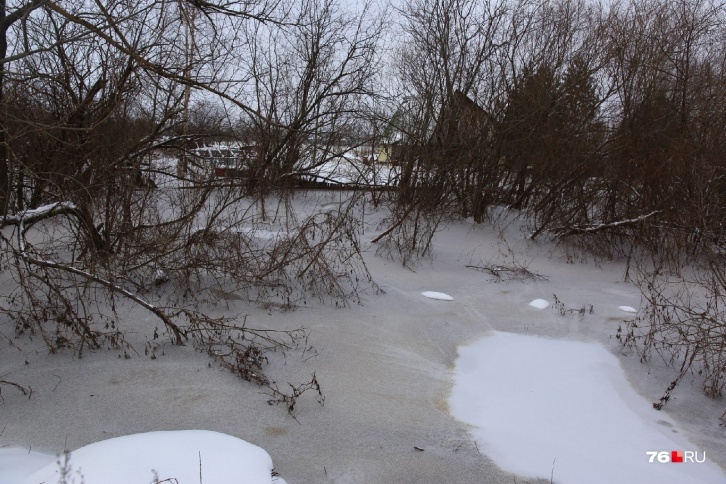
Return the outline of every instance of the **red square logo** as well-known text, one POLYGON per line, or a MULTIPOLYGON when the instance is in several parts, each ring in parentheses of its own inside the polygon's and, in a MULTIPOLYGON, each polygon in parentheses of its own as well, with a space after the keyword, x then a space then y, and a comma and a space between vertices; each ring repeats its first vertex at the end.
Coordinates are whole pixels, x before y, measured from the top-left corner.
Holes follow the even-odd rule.
POLYGON ((683 463, 683 452, 681 451, 672 451, 671 454, 671 462, 674 463, 683 463))

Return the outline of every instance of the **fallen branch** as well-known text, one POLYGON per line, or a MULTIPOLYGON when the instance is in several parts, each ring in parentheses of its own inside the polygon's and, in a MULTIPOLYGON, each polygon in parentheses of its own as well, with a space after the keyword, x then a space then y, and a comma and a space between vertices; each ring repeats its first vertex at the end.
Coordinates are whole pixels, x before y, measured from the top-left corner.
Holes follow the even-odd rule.
POLYGON ((600 224, 578 225, 571 227, 560 227, 552 229, 551 232, 558 238, 563 238, 578 234, 591 234, 610 229, 637 224, 663 212, 663 210, 656 210, 647 214, 631 219, 609 222, 600 224))
POLYGON ((418 204, 418 202, 412 204, 406 210, 392 226, 376 237, 370 243, 376 243, 391 233, 397 228, 403 224, 409 215, 418 204))
POLYGON ((5 385, 13 387, 29 398, 32 396, 32 388, 28 387, 28 388, 24 387, 21 385, 14 382, 4 380, 0 379, 0 402, 4 401, 2 394, 2 385, 5 385))
POLYGON ((485 266, 467 265, 464 267, 475 270, 480 272, 484 272, 496 277, 497 281, 508 280, 512 280, 523 281, 527 280, 542 281, 546 281, 547 277, 529 270, 525 267, 510 267, 498 265, 490 266, 485 266))
POLYGON ((3 217, 0 223, 0 228, 19 224, 31 225, 41 220, 49 218, 56 215, 67 214, 72 214, 78 216, 78 208, 71 202, 57 202, 32 209, 26 210, 19 213, 3 217))
POLYGON ((112 282, 90 273, 72 266, 35 258, 24 252, 20 254, 22 258, 28 264, 46 268, 61 270, 72 274, 80 276, 106 287, 111 290, 128 298, 156 315, 174 334, 174 344, 180 346, 184 345, 185 334, 181 330, 162 309, 151 304, 139 296, 117 285, 112 282))

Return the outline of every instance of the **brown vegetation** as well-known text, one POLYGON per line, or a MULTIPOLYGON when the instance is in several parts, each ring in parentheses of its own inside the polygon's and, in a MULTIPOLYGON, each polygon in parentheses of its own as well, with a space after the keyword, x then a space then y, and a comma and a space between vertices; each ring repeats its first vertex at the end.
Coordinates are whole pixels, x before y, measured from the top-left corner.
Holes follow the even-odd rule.
MULTIPOLYGON (((114 308, 119 299, 141 306, 156 317, 176 345, 195 333, 204 348, 216 348, 215 334, 250 332, 238 322, 219 321, 200 312, 200 303, 231 292, 253 302, 292 307, 312 296, 345 304, 370 278, 359 254, 357 216, 368 198, 391 209, 378 241, 379 252, 410 264, 431 254, 435 231, 450 218, 470 217, 477 223, 488 221, 492 208, 504 206, 524 216, 532 238, 549 237, 609 257, 623 257, 637 270, 651 308, 662 306, 657 278, 678 273, 686 263, 695 263, 708 282, 700 286, 720 304, 721 247, 726 193, 726 45, 724 5, 706 0, 632 0, 601 4, 579 0, 409 0, 400 9, 402 23, 391 73, 381 61, 385 22, 368 7, 354 16, 332 0, 300 2, 171 2, 111 0, 91 3, 29 0, 0 4, 0 197, 4 271, 18 286, 5 300, 3 311, 14 331, 39 333, 52 349, 126 345, 114 308), (398 186, 389 190, 360 189, 338 210, 298 218, 289 201, 297 186, 327 181, 318 169, 353 148, 365 148, 367 166, 375 170, 379 145, 390 146, 398 186), (213 167, 194 152, 202 142, 223 142, 246 147, 239 170, 215 178, 213 167), (278 236, 262 238, 254 234, 273 226, 278 236)), ((224 363, 245 377, 260 370, 235 363, 236 356, 224 363)), ((253 346, 242 346, 229 353, 248 356, 253 346)), ((689 299, 668 299, 683 310, 689 299)))

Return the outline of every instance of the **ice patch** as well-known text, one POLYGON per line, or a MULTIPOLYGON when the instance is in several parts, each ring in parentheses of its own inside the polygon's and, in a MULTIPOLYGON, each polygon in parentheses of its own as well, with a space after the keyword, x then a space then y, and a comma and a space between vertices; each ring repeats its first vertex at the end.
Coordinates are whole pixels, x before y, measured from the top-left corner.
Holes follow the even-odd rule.
POLYGON ((653 409, 651 403, 639 395, 629 384, 616 357, 599 344, 554 340, 524 335, 497 332, 469 346, 460 347, 454 375, 454 386, 449 402, 452 416, 473 426, 472 434, 481 450, 504 470, 531 478, 542 478, 561 483, 612 483, 619 482, 664 483, 726 482, 726 474, 712 463, 675 465, 649 462, 648 451, 699 451, 698 447, 673 432, 678 425, 666 415, 653 409), (673 428, 662 425, 666 420, 673 428))
MULTIPOLYGON (((74 477, 82 475, 84 484, 124 484, 153 482, 152 470, 156 472, 161 483, 168 479, 173 482, 186 483, 200 482, 200 464, 202 471, 202 479, 205 484, 224 484, 234 482, 242 482, 252 484, 270 484, 273 480, 271 473, 273 468, 271 459, 265 450, 238 438, 216 432, 196 430, 141 433, 107 440, 88 445, 70 453, 68 463, 71 468, 70 475, 74 477)), ((58 469, 58 464, 54 462, 33 473, 24 480, 25 484, 35 484, 39 483, 56 484, 63 482, 58 469)), ((285 483, 278 479, 277 484, 285 483)))
POLYGON ((335 202, 331 202, 329 203, 325 203, 319 206, 318 211, 320 213, 325 213, 333 211, 339 211, 341 207, 341 203, 335 202))
POLYGON ((426 291, 421 293, 423 296, 432 299, 446 301, 453 301, 454 299, 453 297, 444 293, 438 292, 428 291, 426 291))
POLYGON ((632 313, 637 313, 637 309, 634 308, 630 306, 619 306, 618 308, 623 311, 625 312, 632 313))
POLYGON ((529 303, 529 305, 538 309, 544 309, 548 308, 550 304, 548 301, 541 299, 535 299, 529 303))

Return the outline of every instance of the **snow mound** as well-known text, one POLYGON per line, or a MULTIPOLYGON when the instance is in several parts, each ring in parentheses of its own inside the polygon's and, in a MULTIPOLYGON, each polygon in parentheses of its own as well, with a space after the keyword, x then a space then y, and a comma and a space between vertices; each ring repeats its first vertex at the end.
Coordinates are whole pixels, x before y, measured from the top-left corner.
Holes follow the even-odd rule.
MULTIPOLYGON (((200 465, 202 474, 202 481, 206 484, 227 484, 232 482, 250 484, 270 484, 272 480, 272 460, 265 450, 243 440, 221 433, 199 430, 165 431, 136 434, 93 443, 70 453, 68 458, 69 476, 87 484, 145 484, 154 481, 154 471, 160 482, 169 479, 173 482, 186 483, 200 482, 200 465)), ((42 468, 25 479, 25 484, 57 484, 63 482, 57 461, 42 468)), ((275 480, 279 484, 285 481, 275 480)))
POLYGON ((623 311, 625 312, 632 313, 637 313, 637 309, 634 308, 630 306, 619 306, 618 308, 623 311))
POLYGON ((535 299, 529 303, 529 305, 538 309, 545 309, 549 307, 550 303, 547 301, 543 299, 535 299))
POLYGON ((56 461, 54 456, 18 447, 0 447, 0 484, 15 484, 24 482, 24 478, 33 472, 46 466, 56 461))
POLYGON ((427 291, 421 293, 423 296, 432 299, 446 301, 453 301, 454 299, 453 297, 447 294, 439 292, 427 291))
POLYGON ((599 344, 553 340, 532 336, 496 332, 470 346, 460 347, 454 375, 454 386, 449 400, 451 412, 454 417, 473 426, 472 434, 481 450, 503 469, 527 477, 537 477, 565 484, 583 483, 608 484, 619 482, 658 483, 726 482, 726 474, 708 460, 704 463, 684 462, 681 466, 650 461, 647 453, 677 450, 699 452, 699 448, 682 437, 675 422, 666 415, 653 409, 651 404, 631 387, 616 357, 599 344))

